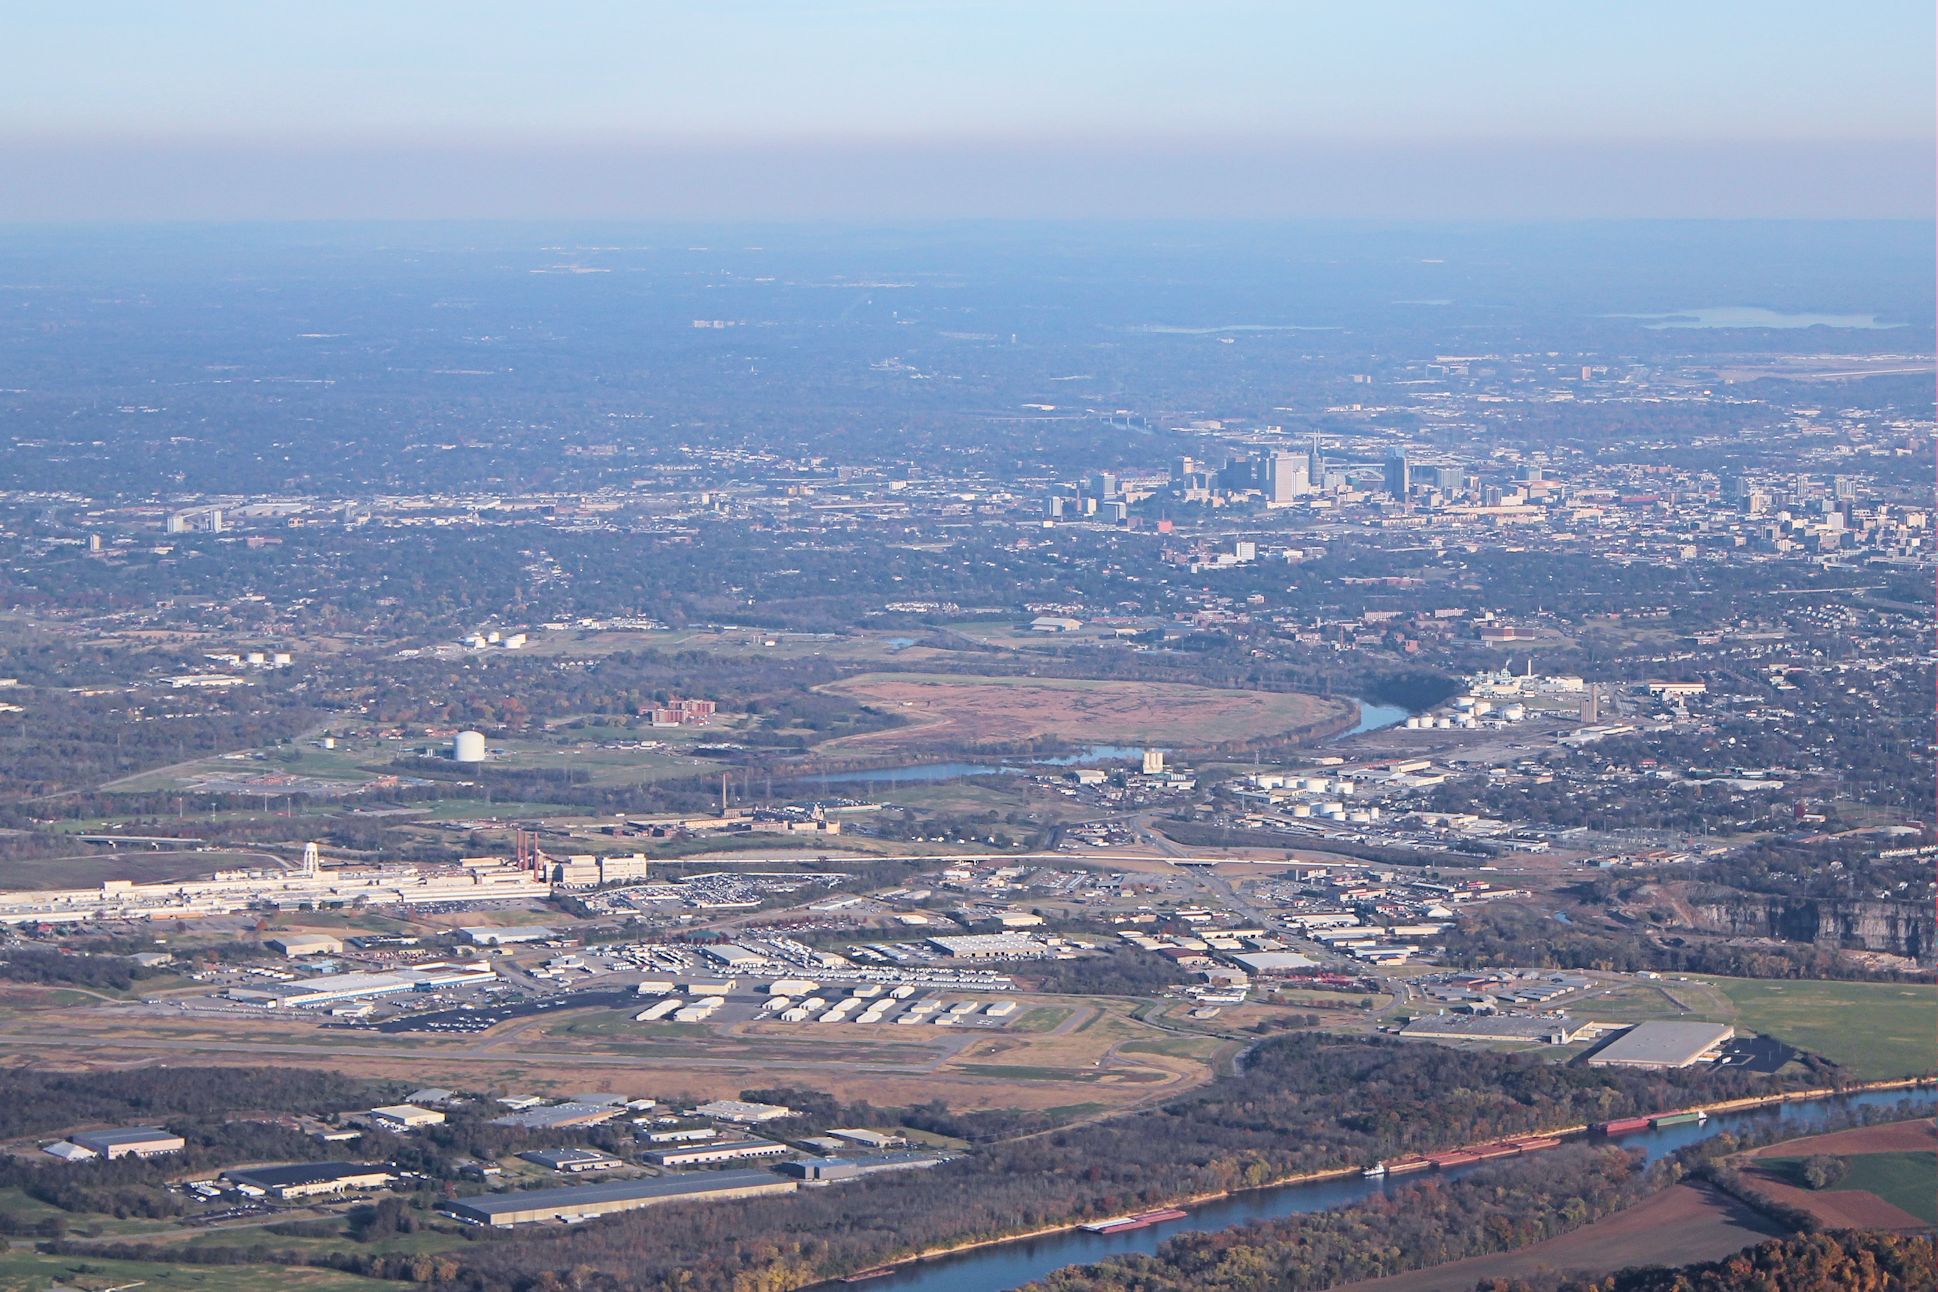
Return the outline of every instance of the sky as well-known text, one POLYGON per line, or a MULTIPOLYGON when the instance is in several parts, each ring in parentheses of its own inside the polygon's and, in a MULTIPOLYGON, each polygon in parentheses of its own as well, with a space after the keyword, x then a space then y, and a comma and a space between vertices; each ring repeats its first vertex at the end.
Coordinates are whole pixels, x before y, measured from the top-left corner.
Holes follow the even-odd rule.
POLYGON ((0 0, 0 219, 581 217, 803 219, 999 217, 1931 217, 1935 174, 1934 8, 1930 0, 1619 0, 630 0, 92 0, 79 4, 0 0))

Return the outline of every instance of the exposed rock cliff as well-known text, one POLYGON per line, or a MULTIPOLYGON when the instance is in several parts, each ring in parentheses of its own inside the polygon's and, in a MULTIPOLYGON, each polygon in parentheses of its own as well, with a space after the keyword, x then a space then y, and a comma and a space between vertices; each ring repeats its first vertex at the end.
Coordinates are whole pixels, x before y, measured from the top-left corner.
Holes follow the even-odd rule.
POLYGON ((1929 963, 1938 944, 1938 919, 1931 905, 1910 902, 1777 896, 1727 889, 1686 892, 1681 905, 1691 914, 1690 926, 1701 931, 1813 944, 1824 947, 1884 952, 1929 963))

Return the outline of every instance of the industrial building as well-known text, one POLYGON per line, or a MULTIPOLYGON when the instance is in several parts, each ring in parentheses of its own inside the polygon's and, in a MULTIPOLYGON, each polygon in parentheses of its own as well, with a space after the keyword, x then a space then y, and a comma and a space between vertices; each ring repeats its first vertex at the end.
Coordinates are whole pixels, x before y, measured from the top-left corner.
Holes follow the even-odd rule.
POLYGON ((370 1110, 366 1115, 371 1123, 381 1129, 399 1131, 444 1123, 447 1118, 444 1112, 407 1103, 398 1105, 378 1107, 370 1110))
POLYGON ((526 925, 522 926, 468 926, 459 930, 473 945, 488 946, 499 946, 550 940, 558 936, 550 927, 526 925))
POLYGON ((68 1140, 75 1145, 108 1160, 129 1156, 145 1158, 179 1152, 186 1146, 184 1138, 161 1129, 150 1127, 137 1127, 73 1133, 68 1140))
POLYGON ((521 1159, 561 1173, 574 1174, 611 1170, 625 1165, 623 1160, 593 1149, 577 1147, 567 1147, 558 1149, 534 1150, 519 1154, 521 1159))
POLYGON ((1561 1045, 1570 1043, 1591 1024, 1565 1016, 1542 1017, 1515 1015, 1440 1014, 1412 1020, 1398 1033, 1404 1038, 1442 1040, 1516 1041, 1561 1045))
POLYGON ((952 958, 977 959, 991 958, 996 959, 1036 958, 1053 954, 1052 949, 1035 935, 1023 933, 998 933, 932 937, 926 940, 929 946, 952 958))
POLYGON ((90 1150, 83 1148, 68 1141, 62 1140, 42 1146, 42 1152, 66 1162, 91 1161, 99 1156, 90 1150))
POLYGON ((443 1206, 447 1214, 466 1222, 497 1227, 552 1221, 576 1220, 642 1208, 664 1202, 729 1199, 792 1192, 797 1184, 764 1171, 749 1170, 714 1174, 696 1178, 631 1180, 497 1194, 456 1200, 443 1206))
POLYGON ((725 1121, 749 1124, 775 1120, 794 1115, 794 1110, 784 1106, 740 1100, 722 1099, 699 1105, 693 1110, 696 1115, 725 1121))
POLYGON ((334 955, 343 952, 343 942, 334 936, 317 933, 291 933, 267 939, 267 945, 289 958, 294 958, 312 955, 334 955))
POLYGON ((551 896, 552 886, 529 872, 495 859, 483 859, 483 864, 458 870, 442 865, 402 865, 349 869, 229 873, 201 880, 136 883, 130 880, 107 880, 95 888, 0 892, 0 924, 71 923, 111 919, 136 920, 190 919, 255 910, 265 906, 330 909, 515 900, 551 896))
POLYGON ((1253 975, 1262 977, 1291 973, 1315 967, 1319 962, 1295 952, 1264 951, 1258 952, 1230 954, 1227 958, 1253 975))
POLYGON ((772 962, 769 956, 734 944, 703 945, 700 949, 700 954, 730 972, 737 973, 755 972, 768 967, 772 962))
POLYGON ((651 862, 645 854, 636 852, 622 855, 573 854, 561 860, 555 859, 551 862, 551 879, 560 886, 576 888, 643 880, 649 877, 651 862))
POLYGON ((224 993, 231 1000, 273 1008, 310 1008, 404 992, 430 991, 440 987, 476 984, 495 980, 496 974, 489 966, 431 963, 386 973, 356 973, 328 974, 303 981, 256 986, 233 986, 224 993))
POLYGON ((891 1148, 906 1143, 904 1137, 862 1128, 836 1128, 827 1132, 831 1137, 878 1150, 891 1148))
POLYGON ((1685 1021, 1650 1021, 1637 1024, 1587 1058, 1588 1065, 1648 1068, 1683 1068, 1714 1057, 1721 1047, 1734 1037, 1734 1029, 1728 1025, 1685 1021))
POLYGON ((770 1140, 749 1138, 735 1140, 715 1141, 689 1146, 654 1150, 647 1154, 647 1160, 655 1165, 674 1168, 711 1165, 731 1161, 754 1160, 787 1156, 793 1151, 788 1145, 770 1140))
POLYGON ((528 1108, 492 1119, 492 1125, 531 1130, 545 1130, 596 1125, 612 1119, 626 1110, 622 1106, 567 1101, 557 1104, 528 1108))
POLYGON ((235 1185, 259 1190, 282 1200, 385 1187, 396 1177, 385 1165, 336 1162, 326 1162, 251 1168, 225 1172, 223 1178, 235 1185))

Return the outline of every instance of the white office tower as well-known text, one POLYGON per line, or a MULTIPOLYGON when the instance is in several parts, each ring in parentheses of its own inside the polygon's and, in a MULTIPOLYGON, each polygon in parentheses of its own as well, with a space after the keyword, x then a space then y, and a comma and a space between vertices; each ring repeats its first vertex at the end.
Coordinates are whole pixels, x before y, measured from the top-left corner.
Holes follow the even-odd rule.
POLYGON ((1163 773, 1165 769, 1165 756, 1164 751, 1155 749, 1145 749, 1142 755, 1142 773, 1146 775, 1158 775, 1163 773))
POLYGON ((1266 474, 1266 500, 1269 505, 1285 505, 1310 492, 1309 461, 1303 456, 1287 452, 1275 452, 1269 457, 1266 474))

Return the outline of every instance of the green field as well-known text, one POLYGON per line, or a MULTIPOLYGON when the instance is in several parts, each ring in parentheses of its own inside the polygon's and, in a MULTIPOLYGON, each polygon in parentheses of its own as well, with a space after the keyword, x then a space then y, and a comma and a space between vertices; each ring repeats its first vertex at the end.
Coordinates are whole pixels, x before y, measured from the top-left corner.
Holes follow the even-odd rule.
POLYGON ((1033 1033, 1049 1032, 1064 1022, 1074 1012, 1071 1008, 1055 1007, 1036 1007, 1022 1014, 1011 1025, 1014 1030, 1033 1033))
POLYGON ((1929 1223, 1938 1224, 1938 1157, 1928 1152, 1902 1152, 1865 1155, 1849 1158, 1849 1173, 1838 1187, 1868 1191, 1929 1223))
MULTIPOLYGON (((1938 1223, 1938 1157, 1929 1152, 1914 1151, 1846 1156, 1842 1158, 1848 1168, 1847 1176, 1832 1186, 1833 1191, 1867 1191, 1928 1223, 1938 1223)), ((1799 1187, 1804 1187, 1803 1167, 1807 1159, 1801 1156, 1760 1160, 1758 1165, 1773 1171, 1799 1187)))
POLYGON ((1770 1036, 1828 1058, 1862 1079, 1884 1079, 1930 1073, 1938 1069, 1938 988, 1931 984, 1738 979, 1706 977, 1697 980, 1716 991, 1727 1003, 1723 1010, 1693 1010, 1691 1017, 1707 1017, 1770 1036))

